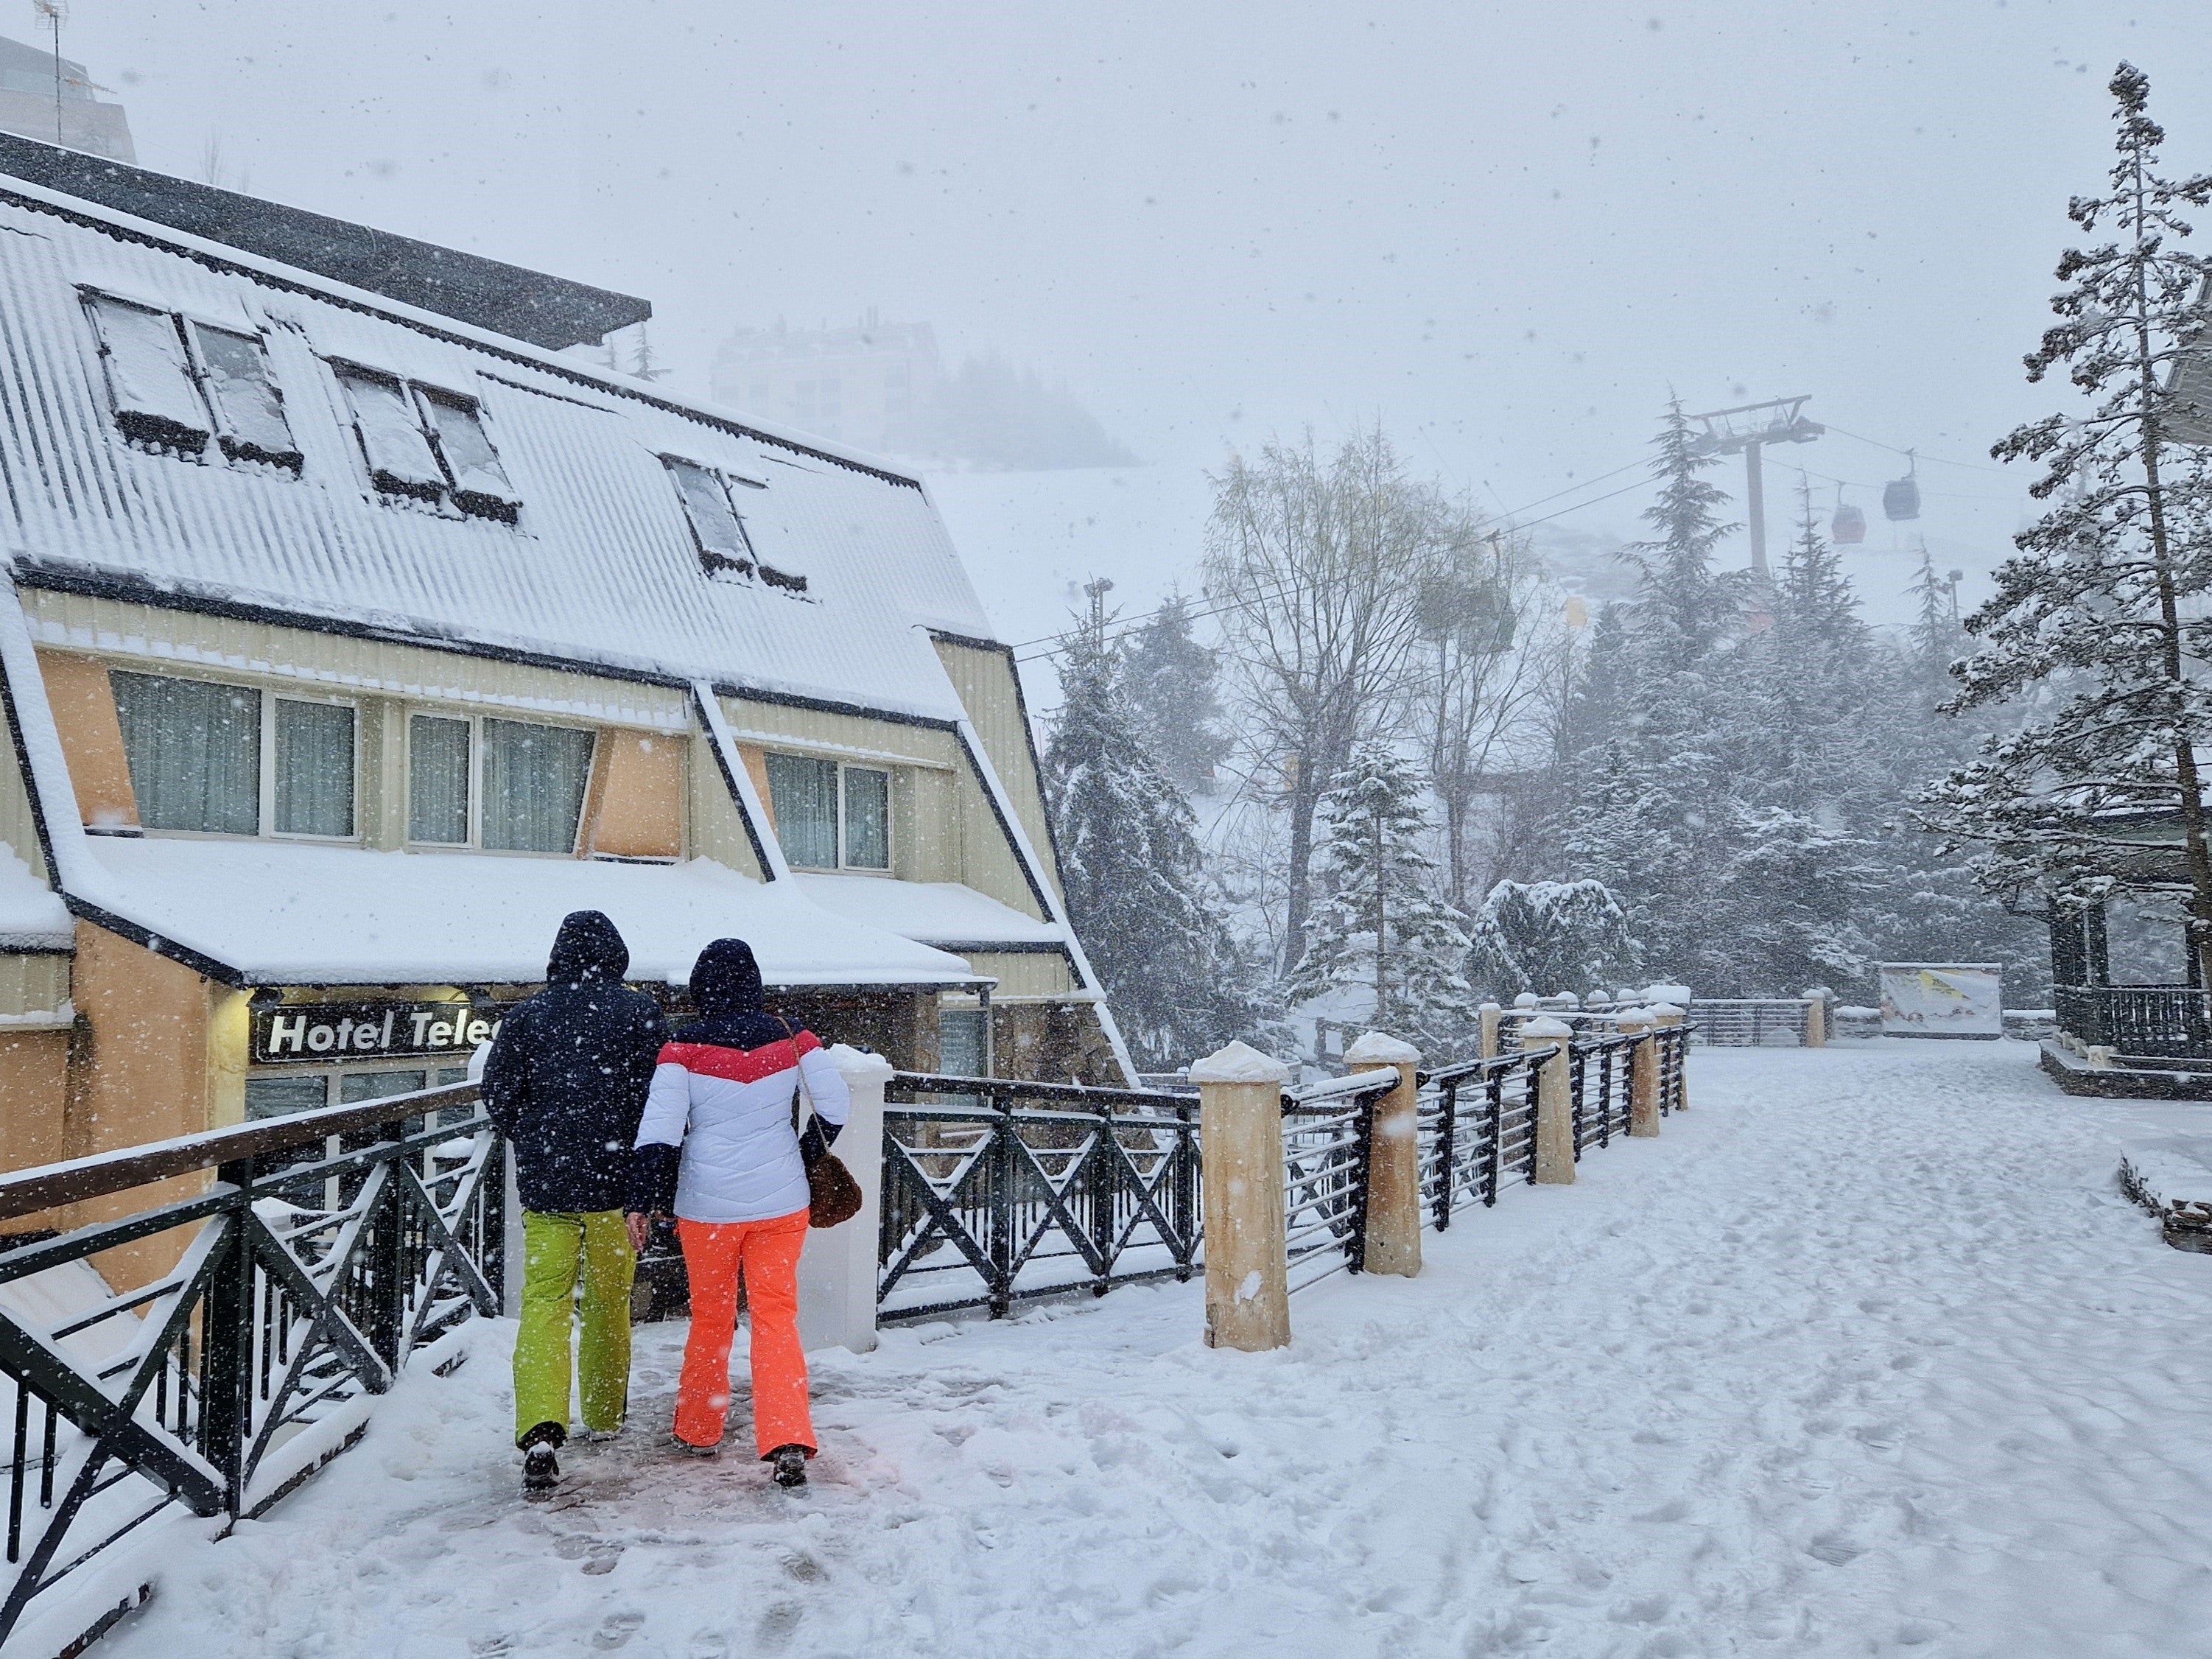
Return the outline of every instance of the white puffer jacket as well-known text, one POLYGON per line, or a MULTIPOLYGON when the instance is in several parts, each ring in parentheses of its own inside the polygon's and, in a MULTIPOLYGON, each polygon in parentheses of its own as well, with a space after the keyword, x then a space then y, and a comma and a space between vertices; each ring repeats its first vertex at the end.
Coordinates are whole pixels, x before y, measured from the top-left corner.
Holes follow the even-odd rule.
POLYGON ((842 1127, 848 1116, 850 1096, 842 1074, 812 1032, 801 1032, 749 1050, 702 1043, 671 1042, 661 1049, 636 1139, 636 1146, 675 1146, 683 1148, 673 1211, 683 1220, 721 1224, 769 1219, 808 1208, 809 1188, 792 1116, 802 1070, 816 1111, 825 1124, 842 1127))

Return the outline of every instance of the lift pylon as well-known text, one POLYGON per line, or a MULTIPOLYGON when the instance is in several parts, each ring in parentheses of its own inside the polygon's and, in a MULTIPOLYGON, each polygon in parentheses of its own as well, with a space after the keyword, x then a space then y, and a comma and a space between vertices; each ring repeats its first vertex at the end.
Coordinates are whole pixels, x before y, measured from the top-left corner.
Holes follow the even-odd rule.
POLYGON ((1691 442, 1692 453, 1714 456, 1741 453, 1745 456, 1747 521, 1750 538, 1753 572, 1763 584, 1771 580, 1766 555, 1761 453, 1768 444, 1810 442, 1823 434, 1825 428, 1802 415, 1809 394, 1686 416, 1704 428, 1691 442))

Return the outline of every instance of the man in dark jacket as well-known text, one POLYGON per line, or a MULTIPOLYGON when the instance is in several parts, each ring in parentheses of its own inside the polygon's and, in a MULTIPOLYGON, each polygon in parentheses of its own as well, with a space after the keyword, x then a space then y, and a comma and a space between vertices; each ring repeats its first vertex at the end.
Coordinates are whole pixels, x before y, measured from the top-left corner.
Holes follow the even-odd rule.
POLYGON ((619 1431, 626 1413, 630 1352, 629 1295, 636 1261, 623 1214, 633 1147, 657 1056, 669 1032, 652 1000, 622 985, 629 952, 613 923, 602 912, 578 911, 563 919, 548 962, 546 989, 508 1013, 485 1061, 483 1085, 487 1112, 511 1144, 525 1225, 525 1270, 520 1326, 514 1358, 517 1445, 525 1452, 525 1488, 543 1493, 559 1478, 556 1451, 566 1438, 569 1418, 572 1328, 579 1282, 581 1285, 580 1392, 585 1430, 597 1438, 619 1431))

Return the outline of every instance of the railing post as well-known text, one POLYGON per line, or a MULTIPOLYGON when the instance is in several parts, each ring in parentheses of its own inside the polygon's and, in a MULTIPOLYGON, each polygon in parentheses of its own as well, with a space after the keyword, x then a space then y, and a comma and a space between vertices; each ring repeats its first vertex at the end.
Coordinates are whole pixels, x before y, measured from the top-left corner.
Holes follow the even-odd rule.
POLYGON ((1804 1046, 1809 1048, 1826 1047, 1826 1005, 1827 993, 1825 988, 1814 987, 1807 988, 1802 994, 1807 1004, 1804 1046))
POLYGON ((1661 1132, 1660 1086, 1658 1040, 1651 1035, 1655 1024, 1648 1009, 1636 1009, 1625 1012, 1616 1022, 1620 1034, 1638 1039, 1631 1053, 1630 1100, 1630 1135, 1633 1138, 1656 1138, 1661 1132))
POLYGON ((1290 1077, 1289 1068, 1240 1041, 1194 1063, 1188 1075, 1200 1086, 1203 1200, 1206 1235, 1206 1345, 1257 1352, 1286 1346, 1291 1339, 1288 1298, 1281 1088, 1290 1077))
MULTIPOLYGON (((1684 1024, 1686 1018, 1682 1007, 1669 1002, 1662 1001, 1652 1004, 1648 1010, 1656 1025, 1662 1027, 1679 1027, 1684 1024)), ((1686 1112, 1688 1109, 1686 1082, 1686 1039, 1684 1038, 1672 1111, 1686 1112)))
POLYGON ((1485 1001, 1479 1008, 1480 1027, 1480 1057, 1486 1060, 1496 1058, 1499 1052, 1499 1040, 1503 1011, 1499 1004, 1494 1001, 1485 1001))
POLYGON ((1524 1049, 1552 1043, 1554 1051, 1537 1066, 1537 1097, 1534 1179, 1539 1184, 1571 1184, 1575 1179, 1576 1149, 1573 1115, 1571 1046, 1572 1030, 1565 1021, 1547 1016, 1525 1022, 1519 1035, 1524 1049))
POLYGON ((246 1495, 245 1455, 252 1437, 250 1388, 252 1364, 254 1257, 250 1231, 252 1164, 248 1160, 218 1166, 216 1179, 237 1189, 236 1204, 228 1207, 222 1258, 210 1279, 202 1310, 201 1453, 221 1475, 231 1516, 242 1514, 246 1495))
POLYGON ((895 1069, 884 1057, 840 1043, 826 1050, 843 1077, 851 1098, 850 1113, 836 1149, 860 1188, 864 1200, 859 1214, 834 1228, 809 1231, 799 1269, 799 1334, 806 1350, 840 1345, 857 1353, 872 1351, 878 1341, 877 1311, 882 1191, 884 1091, 895 1069))
POLYGON ((1417 1070, 1421 1056, 1409 1043, 1371 1030, 1345 1051, 1346 1062, 1356 1073, 1393 1068, 1398 1078, 1397 1086, 1375 1102, 1370 1119, 1364 1272, 1417 1277, 1421 1268, 1420 1182, 1417 1070))

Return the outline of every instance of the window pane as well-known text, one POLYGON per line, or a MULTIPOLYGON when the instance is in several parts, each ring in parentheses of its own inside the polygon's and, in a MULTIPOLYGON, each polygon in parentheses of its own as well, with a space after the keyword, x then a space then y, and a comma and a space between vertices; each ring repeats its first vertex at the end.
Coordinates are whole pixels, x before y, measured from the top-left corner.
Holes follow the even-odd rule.
POLYGON ((442 454, 453 483, 455 504, 465 512, 513 521, 517 517, 514 490, 483 428, 477 406, 465 399, 423 388, 423 401, 432 417, 442 454))
POLYGON ((118 427, 131 439, 196 453, 203 450, 210 432, 208 414, 192 376, 174 318, 167 313, 100 295, 88 300, 100 336, 105 371, 118 427))
POLYGON ((988 1075, 983 1012, 979 1009, 941 1009, 939 1015, 940 1042, 939 1073, 949 1076, 979 1077, 988 1075))
POLYGON ((488 719, 483 723, 484 757, 481 826, 482 844, 487 848, 564 854, 574 852, 595 738, 589 731, 488 719))
POLYGON ((260 338, 193 323, 191 327, 207 375, 207 387, 222 429, 223 447, 233 458, 276 464, 297 469, 301 460, 284 414, 282 398, 269 374, 260 338))
POLYGON ((691 524, 702 563, 710 574, 720 570, 750 570, 752 552, 740 521, 731 503, 726 483, 718 474, 690 462, 665 456, 664 462, 676 484, 691 524))
POLYGON ((400 382, 355 368, 341 368, 336 372, 355 413, 357 434, 375 486, 385 491, 435 500, 443 495, 445 477, 412 404, 400 382))
POLYGON ((420 843, 454 845, 468 842, 471 732, 468 720, 418 715, 411 718, 410 738, 410 840, 420 843))
POLYGON ((844 834, 845 864, 853 868, 889 869, 889 773, 870 769, 846 768, 843 774, 844 834))
POLYGON ((339 1079, 341 1104, 351 1104, 419 1091, 428 1086, 424 1070, 395 1070, 341 1073, 339 1079))
POLYGON ((275 699, 275 830, 280 833, 349 838, 354 834, 355 763, 355 712, 351 707, 275 699))
POLYGON ((246 1082, 246 1115, 249 1121, 280 1116, 301 1111, 320 1109, 327 1104, 327 1072, 306 1075, 250 1078, 246 1082))
POLYGON ((787 861, 797 866, 835 869, 837 866, 837 768, 834 763, 771 752, 766 758, 775 831, 787 861))
POLYGON ((141 824, 144 827, 252 836, 259 832, 260 693, 251 689, 115 671, 111 675, 141 824))

